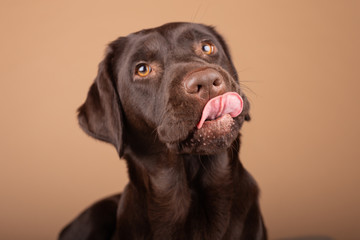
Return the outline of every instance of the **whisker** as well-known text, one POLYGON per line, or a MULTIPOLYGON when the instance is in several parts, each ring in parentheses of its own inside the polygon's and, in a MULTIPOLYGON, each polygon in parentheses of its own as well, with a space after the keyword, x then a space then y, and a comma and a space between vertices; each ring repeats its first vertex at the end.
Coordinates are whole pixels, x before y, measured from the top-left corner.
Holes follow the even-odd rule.
POLYGON ((247 91, 256 96, 258 95, 248 86, 242 82, 240 82, 240 86, 243 91, 244 89, 246 93, 247 91))
POLYGON ((191 22, 195 22, 195 20, 201 7, 202 7, 203 2, 202 0, 196 10, 195 14, 192 16, 191 21, 191 22))
POLYGON ((210 4, 207 4, 203 13, 200 19, 202 22, 203 17, 204 19, 205 14, 207 11, 210 4))
POLYGON ((241 69, 239 67, 238 70, 237 70, 238 72, 244 72, 248 70, 251 70, 252 68, 251 67, 246 67, 241 69), (240 69, 240 70, 239 69, 240 69))

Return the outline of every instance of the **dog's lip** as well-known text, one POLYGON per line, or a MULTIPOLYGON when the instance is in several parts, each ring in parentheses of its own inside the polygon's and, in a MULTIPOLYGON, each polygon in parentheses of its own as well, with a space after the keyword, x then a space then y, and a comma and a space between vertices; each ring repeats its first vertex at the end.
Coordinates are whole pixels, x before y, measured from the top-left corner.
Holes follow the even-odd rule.
POLYGON ((213 120, 208 119, 203 123, 202 128, 196 130, 196 131, 201 132, 203 131, 208 133, 215 132, 218 134, 224 134, 228 133, 231 129, 231 126, 234 122, 234 120, 231 114, 225 114, 213 120))

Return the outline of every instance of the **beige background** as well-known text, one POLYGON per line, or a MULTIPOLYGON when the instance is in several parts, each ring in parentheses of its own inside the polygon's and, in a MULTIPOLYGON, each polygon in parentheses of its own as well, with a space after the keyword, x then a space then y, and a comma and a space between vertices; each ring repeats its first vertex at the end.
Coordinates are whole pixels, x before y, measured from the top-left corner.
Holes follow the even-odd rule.
POLYGON ((170 21, 192 21, 215 25, 228 42, 243 85, 252 103, 252 121, 243 126, 242 161, 257 180, 262 190, 261 205, 271 239, 305 236, 326 236, 336 239, 360 239, 360 143, 360 46, 360 1, 293 0, 255 1, 222 0, 144 1, 4 1, 0 1, 0 161, 0 239, 55 239, 59 230, 85 207, 100 198, 122 190, 127 180, 125 163, 119 160, 113 147, 87 137, 78 127, 75 111, 84 100, 88 89, 96 74, 98 63, 102 58, 106 44, 117 37, 145 28, 157 26, 170 21))

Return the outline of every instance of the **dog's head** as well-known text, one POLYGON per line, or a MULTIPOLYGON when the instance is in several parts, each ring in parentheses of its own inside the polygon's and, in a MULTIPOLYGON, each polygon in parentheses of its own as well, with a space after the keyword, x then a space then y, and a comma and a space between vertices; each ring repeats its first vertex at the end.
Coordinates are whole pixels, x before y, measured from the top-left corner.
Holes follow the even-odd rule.
POLYGON ((78 115, 80 126, 90 135, 98 139, 114 144, 121 156, 127 147, 137 149, 141 152, 165 148, 176 153, 212 154, 229 147, 238 136, 241 127, 244 120, 249 120, 249 104, 246 97, 240 88, 236 71, 231 60, 228 48, 223 39, 213 28, 199 24, 187 23, 170 23, 160 27, 141 31, 120 38, 110 43, 104 59, 100 64, 97 76, 89 91, 86 101, 79 109, 78 115), (211 99, 220 102, 209 110, 203 110, 211 99), (232 117, 231 111, 241 111, 239 107, 243 107, 241 114, 232 117), (216 111, 216 117, 208 117, 208 111, 216 111))

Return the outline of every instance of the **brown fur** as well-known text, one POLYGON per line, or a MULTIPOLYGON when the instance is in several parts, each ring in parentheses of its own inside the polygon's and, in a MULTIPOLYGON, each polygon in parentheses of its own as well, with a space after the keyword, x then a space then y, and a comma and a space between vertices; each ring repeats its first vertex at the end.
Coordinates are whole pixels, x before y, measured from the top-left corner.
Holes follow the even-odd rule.
POLYGON ((236 71, 234 67, 225 41, 213 28, 199 24, 185 23, 170 23, 157 28, 144 30, 116 40, 109 45, 105 58, 99 65, 98 75, 90 89, 86 101, 79 109, 79 122, 82 129, 92 137, 111 143, 115 146, 120 156, 126 159, 130 181, 122 194, 110 197, 100 201, 87 209, 61 232, 60 239, 233 239, 267 239, 266 233, 258 203, 258 189, 255 182, 239 161, 240 137, 239 131, 244 121, 249 119, 249 104, 239 85, 236 71), (202 110, 209 99, 229 91, 238 92, 244 100, 244 110, 238 117, 234 118, 230 133, 225 134, 209 131, 213 138, 204 137, 201 130, 196 130, 196 125, 200 118, 202 110), (191 79, 203 78, 207 81, 214 72, 221 83, 219 88, 206 89, 201 84, 201 94, 192 94, 183 87, 191 79), (134 74, 134 68, 139 61, 149 63, 153 68, 152 74, 144 78, 140 78, 134 74), (209 41, 216 46, 217 52, 211 56, 202 55, 199 45, 204 40, 209 41))

